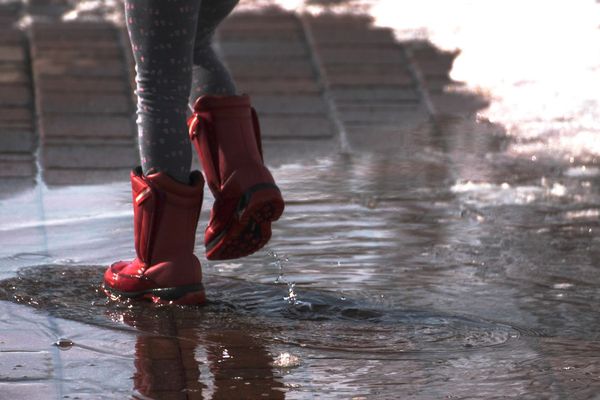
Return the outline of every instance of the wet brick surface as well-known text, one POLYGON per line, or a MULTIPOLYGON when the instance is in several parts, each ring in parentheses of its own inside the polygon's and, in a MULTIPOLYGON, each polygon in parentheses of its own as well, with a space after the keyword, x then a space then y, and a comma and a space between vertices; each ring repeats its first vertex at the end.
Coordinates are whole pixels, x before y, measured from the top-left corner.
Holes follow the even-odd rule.
POLYGON ((311 50, 300 19, 296 14, 285 12, 273 12, 264 14, 237 14, 226 20, 219 31, 220 45, 227 63, 234 73, 240 71, 235 77, 239 90, 252 94, 254 105, 261 116, 262 135, 266 139, 291 140, 305 138, 319 139, 324 142, 330 141, 335 134, 333 125, 328 114, 328 107, 323 96, 323 89, 318 74, 314 67, 311 50), (307 87, 305 91, 297 91, 297 87, 307 87))
POLYGON ((369 18, 362 16, 345 16, 341 17, 321 16, 317 17, 305 16, 305 25, 312 38, 312 42, 318 56, 318 64, 325 86, 331 97, 334 116, 345 133, 348 146, 360 148, 364 146, 371 147, 373 143, 381 143, 385 147, 387 136, 396 136, 399 129, 413 129, 427 122, 430 116, 422 106, 418 84, 411 70, 410 60, 406 57, 403 45, 397 42, 389 29, 373 27, 369 18))
POLYGON ((52 360, 49 353, 41 351, 37 352, 15 351, 4 351, 0 353, 0 363, 3 367, 0 371, 0 382, 13 381, 40 380, 48 379, 52 377, 52 360))
POLYGON ((55 390, 55 383, 48 381, 43 383, 21 382, 17 383, 13 382, 7 383, 0 383, 0 391, 1 395, 0 399, 36 399, 43 400, 50 399, 54 400, 58 397, 55 390))
POLYGON ((21 9, 20 4, 9 4, 0 6, 0 178, 32 180, 36 172, 33 155, 35 141, 33 117, 33 100, 31 92, 31 80, 28 65, 28 47, 25 33, 19 30, 16 25, 20 17, 21 9))
MULTIPOLYGON (((433 87, 441 89, 449 80, 447 74, 454 56, 437 52, 426 46, 415 46, 413 59, 407 58, 405 45, 397 42, 389 30, 373 27, 369 18, 353 16, 311 16, 276 10, 260 13, 237 12, 222 24, 217 33, 217 46, 231 70, 241 92, 249 93, 260 115, 267 160, 274 163, 296 152, 302 157, 328 152, 338 146, 338 135, 344 131, 350 144, 363 145, 367 136, 379 133, 387 136, 397 124, 409 129, 427 121, 430 116, 422 101, 423 84, 415 78, 414 67, 422 68, 423 74, 433 87)), ((33 155, 39 142, 41 149, 39 161, 48 184, 89 183, 127 177, 127 170, 136 164, 138 160, 135 137, 132 58, 122 28, 106 22, 62 22, 52 13, 65 6, 64 1, 31 1, 28 12, 44 16, 28 27, 30 42, 18 28, 3 29, 0 34, 5 40, 0 48, 1 87, 0 108, 2 155, 0 165, 7 165, 0 174, 21 177, 35 174, 33 155)), ((439 89, 430 97, 447 110, 452 110, 452 104, 439 89)), ((11 10, 14 23, 19 16, 18 10, 11 10)))
POLYGON ((74 178, 73 183, 91 183, 90 177, 102 177, 102 172, 111 173, 118 170, 127 176, 127 171, 136 164, 135 131, 132 119, 133 107, 128 80, 128 71, 120 42, 119 31, 114 25, 102 22, 90 22, 84 23, 55 21, 34 23, 31 29, 32 66, 35 82, 35 91, 40 135, 43 139, 41 162, 45 181, 50 184, 63 184, 74 178), (69 86, 77 87, 72 91, 68 90, 69 86))

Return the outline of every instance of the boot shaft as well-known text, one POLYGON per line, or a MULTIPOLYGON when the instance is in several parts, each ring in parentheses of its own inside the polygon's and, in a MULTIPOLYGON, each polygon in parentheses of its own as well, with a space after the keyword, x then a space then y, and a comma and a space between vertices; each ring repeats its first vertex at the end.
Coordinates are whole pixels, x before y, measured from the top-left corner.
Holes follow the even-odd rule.
POLYGON ((254 110, 247 95, 241 96, 204 96, 198 99, 194 106, 195 113, 190 122, 190 135, 198 151, 207 180, 213 192, 218 191, 236 170, 253 169, 263 165, 263 160, 259 124, 254 110))
POLYGON ((148 266, 167 260, 177 259, 181 256, 192 254, 194 249, 195 234, 202 203, 204 181, 201 174, 197 170, 190 175, 190 186, 177 182, 164 173, 151 174, 147 176, 142 175, 142 169, 138 168, 131 173, 131 178, 134 214, 134 225, 135 247, 138 258, 148 266))

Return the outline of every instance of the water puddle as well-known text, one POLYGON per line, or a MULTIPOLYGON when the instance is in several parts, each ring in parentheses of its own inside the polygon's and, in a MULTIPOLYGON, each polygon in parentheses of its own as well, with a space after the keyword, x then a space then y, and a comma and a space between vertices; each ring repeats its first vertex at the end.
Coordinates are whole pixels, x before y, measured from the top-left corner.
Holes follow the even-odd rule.
MULTIPOLYGON (((99 201, 95 211, 85 207, 52 207, 75 188, 47 189, 41 199, 51 223, 23 223, 16 218, 2 234, 16 242, 28 237, 28 248, 12 253, 4 249, 5 279, 0 282, 0 304, 11 312, 11 325, 24 327, 46 314, 47 319, 33 323, 33 330, 47 331, 46 348, 66 375, 73 374, 68 357, 97 357, 108 370, 120 371, 113 385, 117 394, 132 393, 139 398, 160 398, 166 393, 200 393, 209 398, 237 397, 252 383, 254 397, 282 398, 333 397, 388 398, 410 382, 409 397, 428 398, 450 392, 460 397, 475 389, 480 397, 526 393, 533 383, 552 399, 564 391, 586 395, 598 388, 595 378, 600 369, 597 357, 599 285, 595 264, 598 194, 593 176, 569 173, 573 165, 556 163, 541 172, 489 148, 484 140, 465 157, 459 132, 450 123, 444 145, 451 150, 444 154, 434 134, 425 150, 407 140, 394 156, 370 154, 334 156, 306 165, 287 165, 274 170, 288 201, 285 217, 276 227, 269 248, 253 256, 230 262, 202 262, 210 304, 204 307, 159 307, 144 303, 108 301, 99 288, 105 266, 84 261, 93 258, 109 261, 132 256, 126 185, 91 186, 89 191, 113 200, 108 204, 99 201), (35 245, 33 231, 43 238, 44 250, 35 245), (57 329, 70 320, 75 326, 57 329), (492 154, 477 159, 471 154, 492 154)), ((77 372, 94 382, 96 366, 82 365, 77 372)), ((84 387, 76 383, 60 386, 65 394, 81 393, 84 387)), ((197 254, 204 254, 199 233, 197 254)), ((208 218, 204 209, 201 227, 208 218)), ((77 188, 83 197, 87 188, 77 188)))
MULTIPOLYGON (((0 323, 0 335, 9 341, 14 327, 44 334, 41 351, 52 353, 50 380, 65 395, 84 396, 86 385, 91 385, 89 397, 113 387, 116 399, 133 394, 139 398, 163 398, 166 393, 233 399, 253 387, 251 398, 394 397, 401 386, 408 398, 435 398, 444 392, 460 397, 475 391, 478 397, 508 396, 526 398, 532 384, 548 398, 563 398, 566 392, 582 399, 598 390, 600 317, 600 283, 597 272, 598 176, 578 171, 593 167, 549 160, 535 162, 506 156, 497 140, 466 141, 464 135, 487 132, 488 126, 473 120, 469 131, 465 121, 447 120, 442 141, 437 132, 405 134, 402 144, 381 154, 367 150, 360 154, 332 156, 307 164, 289 164, 273 170, 288 202, 284 218, 274 226, 273 240, 265 250, 248 258, 226 262, 202 261, 210 304, 199 308, 157 307, 148 304, 109 302, 99 289, 105 264, 133 256, 130 204, 127 183, 38 189, 0 201, 0 210, 6 223, 0 232, 2 273, 0 300, 10 325, 0 323), (65 384, 61 375, 86 377, 65 384), (99 365, 119 376, 96 373, 99 365), (71 356, 81 360, 74 369, 71 356)), ((205 226, 211 204, 208 197, 199 224, 205 226)), ((204 254, 199 228, 196 254, 204 254)))
MULTIPOLYGON (((346 298, 342 299, 329 293, 312 291, 304 293, 302 301, 286 302, 286 288, 280 285, 255 284, 234 279, 209 275, 205 276, 207 295, 212 301, 204 307, 182 307, 176 311, 183 318, 197 321, 197 330, 218 330, 224 319, 249 323, 259 320, 275 334, 272 339, 277 343, 315 349, 350 352, 357 357, 368 357, 374 353, 391 356, 407 352, 453 352, 480 347, 497 345, 518 337, 518 331, 508 326, 469 318, 414 310, 397 310, 371 306, 346 298), (314 332, 327 332, 327 335, 314 335, 314 332)), ((132 327, 145 326, 144 313, 156 313, 156 317, 161 315, 163 307, 136 302, 111 301, 105 296, 100 287, 104 267, 71 266, 63 267, 53 265, 29 268, 20 271, 17 277, 0 282, 0 299, 28 305, 48 312, 54 316, 107 327, 121 327, 123 322, 132 327)), ((73 345, 70 341, 61 339, 55 343, 60 348, 67 348, 73 345)))
MULTIPOLYGON (((225 398, 247 392, 246 382, 251 381, 255 395, 268 394, 268 398, 282 398, 287 390, 315 391, 300 384, 282 384, 295 369, 321 361, 323 357, 370 364, 374 360, 392 360, 418 358, 422 360, 446 358, 491 347, 504 345, 511 340, 518 340, 521 332, 504 324, 428 311, 394 310, 313 290, 304 292, 302 301, 290 302, 285 299, 287 285, 249 283, 237 279, 212 276, 205 276, 209 304, 201 307, 180 307, 156 306, 142 302, 116 302, 108 300, 99 287, 104 267, 92 266, 65 266, 50 265, 28 268, 20 271, 17 277, 0 282, 0 299, 26 305, 50 314, 54 318, 71 320, 94 326, 103 333, 103 340, 91 342, 76 329, 74 333, 77 338, 59 337, 51 344, 62 353, 74 351, 97 354, 105 363, 117 365, 133 358, 134 398, 159 398, 166 393, 188 392, 200 394, 206 392, 205 380, 213 380, 212 398, 225 398), (129 332, 135 349, 133 357, 119 355, 119 347, 123 346, 122 332, 129 332), (165 383, 164 374, 173 380, 165 383), (184 379, 192 373, 194 380, 184 379), (198 359, 198 351, 206 353, 198 359)), ((81 386, 75 385, 70 390, 83 390, 81 386)), ((27 313, 19 312, 20 318, 27 318, 27 313)), ((92 372, 95 363, 87 365, 92 372)), ((68 384, 63 391, 70 393, 68 384)))

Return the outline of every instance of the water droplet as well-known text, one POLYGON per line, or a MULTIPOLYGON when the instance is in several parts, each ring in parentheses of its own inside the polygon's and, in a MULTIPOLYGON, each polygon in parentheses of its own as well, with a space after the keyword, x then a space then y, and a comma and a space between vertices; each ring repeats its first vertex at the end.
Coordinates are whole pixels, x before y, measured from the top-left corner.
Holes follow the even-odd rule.
POLYGON ((295 284, 296 283, 288 283, 288 296, 283 298, 289 303, 289 304, 294 305, 298 303, 297 295, 294 290, 295 284))
POLYGON ((563 185, 558 183, 554 183, 550 191, 550 194, 553 196, 560 197, 565 196, 567 192, 567 188, 563 185))
POLYGON ((68 350, 72 348, 74 344, 75 343, 71 340, 66 338, 59 338, 53 345, 57 347, 61 350, 68 350))

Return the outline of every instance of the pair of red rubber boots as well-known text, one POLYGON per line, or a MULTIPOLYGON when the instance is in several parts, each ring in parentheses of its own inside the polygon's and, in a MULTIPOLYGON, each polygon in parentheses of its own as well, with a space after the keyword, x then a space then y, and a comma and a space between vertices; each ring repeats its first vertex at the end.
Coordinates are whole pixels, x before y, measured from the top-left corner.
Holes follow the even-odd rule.
MULTIPOLYGON (((200 157, 207 183, 215 198, 208 226, 205 232, 205 243, 208 260, 222 260, 243 257, 253 253, 264 246, 271 237, 271 223, 280 217, 284 208, 282 196, 263 160, 260 132, 257 116, 247 95, 239 96, 203 96, 196 101, 193 114, 188 122, 190 137, 200 157)), ((104 274, 104 289, 111 297, 139 298, 148 299, 157 303, 202 304, 205 300, 200 262, 194 254, 195 233, 203 198, 204 179, 199 171, 191 172, 189 185, 179 183, 163 173, 144 175, 139 166, 131 174, 134 215, 134 229, 136 257, 133 261, 119 261, 109 267, 104 274)))

